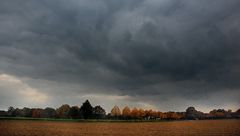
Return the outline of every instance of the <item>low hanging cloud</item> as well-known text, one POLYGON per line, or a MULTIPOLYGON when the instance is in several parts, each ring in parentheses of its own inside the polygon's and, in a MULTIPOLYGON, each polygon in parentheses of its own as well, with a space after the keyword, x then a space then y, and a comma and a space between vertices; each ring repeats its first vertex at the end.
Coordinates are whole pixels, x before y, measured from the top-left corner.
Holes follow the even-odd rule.
MULTIPOLYGON (((190 103, 199 107, 209 106, 209 109, 219 105, 236 109, 240 103, 236 96, 240 96, 240 54, 240 38, 240 19, 239 0, 228 1, 224 0, 190 0, 124 0, 118 1, 100 0, 50 0, 20 2, 16 0, 0 2, 0 71, 1 75, 10 75, 14 77, 24 79, 24 83, 45 93, 50 97, 46 100, 48 105, 56 105, 61 102, 68 102, 72 104, 80 104, 85 97, 77 98, 73 96, 81 96, 100 95, 96 97, 92 97, 92 101, 103 104, 108 110, 117 103, 124 105, 122 101, 126 101, 132 106, 145 102, 142 106, 146 104, 161 110, 183 110, 190 103), (98 100, 102 96, 124 97, 128 95, 128 99, 112 101, 98 100), (223 97, 225 101, 221 101, 223 97)), ((2 108, 11 101, 2 100, 2 108)), ((13 99, 11 103, 17 103, 13 99)), ((5 86, 4 91, 9 88, 5 86)))

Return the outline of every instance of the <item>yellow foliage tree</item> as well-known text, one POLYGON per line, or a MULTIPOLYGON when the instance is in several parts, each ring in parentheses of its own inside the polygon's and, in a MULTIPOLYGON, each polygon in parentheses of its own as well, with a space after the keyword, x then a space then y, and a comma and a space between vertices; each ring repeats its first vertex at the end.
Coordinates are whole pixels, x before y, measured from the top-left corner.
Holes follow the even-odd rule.
POLYGON ((118 106, 114 106, 112 110, 111 111, 111 116, 120 116, 121 114, 120 108, 118 106))

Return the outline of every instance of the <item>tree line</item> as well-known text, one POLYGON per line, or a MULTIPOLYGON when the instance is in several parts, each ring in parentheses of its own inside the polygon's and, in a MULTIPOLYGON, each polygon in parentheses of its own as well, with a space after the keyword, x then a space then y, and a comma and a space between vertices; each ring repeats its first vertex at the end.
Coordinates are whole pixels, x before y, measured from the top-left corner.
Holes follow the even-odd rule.
POLYGON ((133 108, 131 109, 127 106, 120 110, 119 106, 114 106, 111 111, 108 115, 106 112, 100 105, 93 107, 87 99, 80 107, 76 106, 70 106, 67 104, 65 104, 56 109, 49 107, 44 109, 38 108, 29 108, 25 107, 21 109, 17 108, 9 107, 7 111, 0 111, 0 117, 19 117, 42 118, 52 118, 75 119, 105 119, 128 120, 180 120, 189 119, 187 120, 206 119, 215 119, 236 118, 240 118, 240 109, 234 112, 230 110, 218 109, 213 110, 208 113, 204 113, 200 111, 198 111, 193 107, 188 107, 185 112, 172 112, 174 111, 164 112, 152 110, 146 110, 139 108, 133 108))

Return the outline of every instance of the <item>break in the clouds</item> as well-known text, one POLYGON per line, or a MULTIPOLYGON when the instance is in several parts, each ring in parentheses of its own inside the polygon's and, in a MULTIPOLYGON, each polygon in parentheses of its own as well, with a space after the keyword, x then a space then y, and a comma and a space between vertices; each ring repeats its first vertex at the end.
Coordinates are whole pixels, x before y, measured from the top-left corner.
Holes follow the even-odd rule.
POLYGON ((204 110, 219 107, 237 109, 240 104, 240 26, 240 0, 234 0, 229 1, 223 0, 135 0, 48 0, 34 1, 2 0, 0 6, 0 108, 4 109, 11 105, 22 106, 58 106, 63 103, 68 103, 74 105, 79 105, 86 99, 90 99, 93 104, 101 104, 108 110, 116 104, 122 106, 126 105, 157 109, 165 111, 170 110, 184 110, 188 106, 195 106, 204 110))

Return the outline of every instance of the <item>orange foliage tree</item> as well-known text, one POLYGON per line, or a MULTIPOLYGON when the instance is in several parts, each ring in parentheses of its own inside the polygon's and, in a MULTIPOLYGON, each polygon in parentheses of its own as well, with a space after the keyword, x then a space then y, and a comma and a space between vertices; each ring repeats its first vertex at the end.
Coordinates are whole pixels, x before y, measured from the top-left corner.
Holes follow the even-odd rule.
POLYGON ((122 110, 122 113, 123 117, 130 117, 131 115, 131 111, 129 107, 127 106, 123 108, 125 109, 122 110))
POLYGON ((36 108, 38 109, 32 109, 32 117, 35 118, 40 118, 41 112, 44 110, 42 109, 36 108))
POLYGON ((68 118, 68 115, 70 110, 70 106, 67 104, 65 104, 63 105, 56 110, 57 114, 57 117, 62 118, 68 118))
POLYGON ((167 112, 167 119, 176 120, 180 119, 181 117, 175 112, 167 112))
POLYGON ((140 118, 144 118, 145 116, 145 111, 144 110, 140 108, 138 111, 139 112, 139 116, 140 118))
POLYGON ((138 109, 135 107, 134 107, 131 112, 131 117, 134 118, 138 118, 140 114, 139 113, 138 109))

